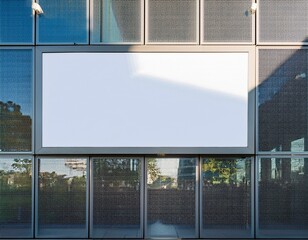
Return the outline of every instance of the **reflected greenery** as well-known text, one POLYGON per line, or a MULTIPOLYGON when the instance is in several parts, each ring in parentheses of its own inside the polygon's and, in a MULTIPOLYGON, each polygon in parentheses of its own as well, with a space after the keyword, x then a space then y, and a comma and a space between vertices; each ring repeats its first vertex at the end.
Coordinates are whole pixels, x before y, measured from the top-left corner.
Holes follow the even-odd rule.
POLYGON ((32 202, 32 159, 1 159, 2 167, 0 171, 0 224, 29 224, 29 226, 31 222, 32 202))
MULTIPOLYGON (((94 227, 98 229, 105 229, 107 225, 115 225, 120 229, 122 224, 124 228, 129 225, 135 229, 139 229, 140 219, 140 192, 141 170, 141 164, 140 159, 128 158, 97 158, 93 160, 93 211, 93 219, 94 227)), ((121 235, 116 235, 120 237, 121 235)))
MULTIPOLYGON (((69 176, 51 170, 49 171, 40 171, 39 176, 39 200, 38 204, 39 208, 39 224, 53 224, 62 225, 85 224, 86 218, 86 178, 85 174, 73 174, 69 176)), ((66 165, 71 160, 61 159, 40 159, 40 166, 49 161, 61 169, 69 168, 70 167, 77 171, 84 171, 85 169, 75 169, 74 165, 66 165)), ((84 168, 87 166, 82 162, 84 161, 79 159, 74 161, 77 163, 83 163, 84 168)))
POLYGON ((30 116, 23 115, 21 111, 21 106, 11 101, 5 103, 0 100, 0 151, 9 152, 16 152, 31 151, 32 140, 32 136, 31 129, 32 121, 30 116))

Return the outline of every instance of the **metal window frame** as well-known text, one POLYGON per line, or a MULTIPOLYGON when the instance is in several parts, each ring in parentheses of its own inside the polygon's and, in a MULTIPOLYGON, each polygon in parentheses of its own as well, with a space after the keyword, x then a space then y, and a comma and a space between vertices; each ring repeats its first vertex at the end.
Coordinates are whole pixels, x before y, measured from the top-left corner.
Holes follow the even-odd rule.
MULTIPOLYGON (((250 14, 252 19, 251 22, 251 41, 242 41, 244 42, 236 41, 229 41, 231 42, 225 41, 208 41, 204 40, 204 35, 205 31, 204 26, 204 17, 203 19, 204 13, 204 1, 207 1, 205 0, 200 0, 200 44, 203 45, 251 45, 255 44, 256 38, 256 30, 255 32, 256 24, 256 13, 248 13, 250 14)), ((250 0, 251 2, 251 4, 256 2, 256 0, 250 0)), ((249 12, 249 9, 246 10, 249 12)))
POLYGON ((86 173, 86 191, 85 196, 86 194, 85 213, 85 222, 84 235, 78 237, 83 238, 88 238, 89 236, 89 190, 90 192, 89 181, 90 177, 89 174, 90 170, 89 163, 89 157, 87 156, 36 156, 35 159, 36 164, 35 169, 36 174, 35 175, 35 211, 34 209, 35 214, 34 219, 35 217, 35 233, 34 237, 37 238, 47 239, 54 238, 70 238, 70 236, 68 235, 62 234, 57 234, 55 230, 54 235, 48 235, 46 236, 39 234, 39 221, 38 216, 39 216, 38 212, 39 192, 39 173, 40 175, 39 168, 39 162, 43 159, 55 159, 67 159, 71 158, 80 159, 85 159, 86 161, 87 166, 86 173))
POLYGON ((35 104, 36 92, 35 87, 36 89, 35 82, 36 75, 35 72, 36 68, 35 63, 35 56, 36 56, 35 52, 35 48, 30 46, 23 47, 21 46, 13 46, 15 47, 10 46, 8 47, 0 46, 0 51, 3 50, 31 50, 32 54, 32 66, 31 73, 32 77, 31 82, 32 87, 31 92, 32 96, 31 107, 32 105, 31 114, 31 122, 32 120, 31 129, 31 135, 32 133, 31 140, 31 151, 19 152, 8 152, 0 151, 0 156, 3 155, 9 155, 7 154, 14 155, 21 155, 34 154, 35 144, 35 126, 36 122, 35 113, 35 104))
POLYGON ((261 25, 260 20, 261 16, 260 11, 260 4, 262 4, 262 1, 269 1, 267 0, 256 0, 258 5, 258 7, 256 13, 257 13, 256 18, 257 18, 256 25, 256 32, 257 36, 256 41, 257 45, 262 46, 270 45, 274 45, 297 46, 303 46, 308 45, 308 41, 304 42, 292 42, 284 41, 280 42, 276 41, 264 41, 260 40, 260 33, 261 25))
MULTIPOLYGON (((59 41, 53 42, 40 42, 39 37, 39 33, 40 23, 39 25, 40 19, 39 21, 40 15, 36 14, 35 15, 36 26, 35 39, 36 45, 58 45, 64 46, 69 45, 88 45, 90 40, 89 37, 89 31, 90 31, 89 27, 90 15, 89 11, 90 7, 89 6, 89 1, 91 0, 85 0, 86 2, 86 10, 85 8, 86 14, 86 32, 85 30, 86 37, 86 41, 84 42, 63 42, 59 41)), ((38 2, 39 4, 39 0, 35 0, 38 2)), ((55 31, 57 30, 52 30, 55 31)))
POLYGON ((308 46, 303 47, 299 46, 258 46, 256 49, 256 68, 255 66, 256 72, 256 100, 255 98, 256 106, 256 135, 256 153, 262 155, 281 156, 279 155, 292 154, 299 155, 303 154, 308 153, 308 149, 307 151, 300 152, 282 151, 273 152, 271 151, 263 151, 259 149, 259 142, 260 144, 259 135, 259 102, 258 95, 260 82, 259 75, 260 70, 259 66, 260 56, 260 51, 263 50, 308 50, 308 46))
MULTIPOLYGON (((245 155, 241 156, 236 156, 226 155, 224 156, 220 155, 210 156, 206 155, 202 155, 201 157, 200 155, 200 169, 199 173, 200 181, 199 179, 200 189, 199 201, 200 203, 199 207, 200 221, 200 238, 209 238, 203 232, 203 192, 202 166, 203 160, 208 158, 210 157, 216 159, 242 159, 249 160, 250 162, 250 216, 250 222, 251 220, 250 229, 250 236, 245 237, 248 239, 255 238, 255 205, 255 179, 254 181, 255 175, 255 157, 253 156, 249 156, 245 155)), ((228 236, 228 239, 238 239, 242 237, 232 236, 228 236)), ((215 239, 223 239, 225 238, 215 236, 215 239)))
MULTIPOLYGON (((140 222, 139 227, 139 234, 137 238, 143 238, 143 217, 144 213, 143 211, 144 205, 143 201, 144 187, 144 157, 140 156, 109 156, 111 157, 105 156, 97 156, 93 157, 90 157, 90 163, 91 183, 89 188, 90 190, 90 221, 89 219, 90 225, 90 238, 106 238, 105 236, 100 236, 93 233, 94 228, 93 219, 93 210, 94 206, 93 199, 94 193, 93 189, 94 177, 93 171, 94 173, 94 160, 99 159, 99 160, 112 159, 118 159, 120 158, 129 160, 130 159, 138 159, 140 165, 139 194, 140 207, 139 210, 139 218, 140 222)), ((106 237, 109 238, 125 238, 132 239, 137 237, 110 236, 106 237)))
POLYGON ((200 41, 199 43, 199 29, 200 19, 199 15, 200 11, 200 6, 199 1, 201 0, 194 0, 196 5, 196 15, 195 13, 196 20, 196 24, 195 28, 196 32, 195 41, 184 42, 182 41, 161 41, 153 42, 149 40, 149 1, 152 1, 150 0, 144 0, 145 2, 145 44, 148 45, 192 45, 199 45, 200 41))
MULTIPOLYGON (((100 41, 102 42, 96 42, 91 39, 93 39, 94 25, 94 1, 102 1, 100 2, 107 1, 105 0, 90 0, 90 44, 95 46, 96 45, 108 45, 106 46, 115 45, 140 45, 144 44, 144 7, 145 3, 143 2, 146 0, 137 0, 141 3, 140 10, 140 41, 136 42, 130 42, 126 41, 120 42, 106 42, 100 41)), ((102 31, 102 27, 100 27, 101 32, 102 31)), ((106 0, 108 1, 112 1, 113 0, 106 0)))
POLYGON ((136 154, 134 155, 141 154, 252 154, 255 152, 254 147, 255 102, 255 71, 254 67, 255 59, 255 48, 252 46, 241 46, 225 47, 221 46, 217 47, 201 46, 133 46, 130 47, 126 46, 112 46, 104 47, 100 46, 80 47, 37 47, 36 50, 36 106, 36 136, 35 153, 38 154, 136 154), (129 52, 165 52, 169 53, 176 52, 210 52, 208 53, 217 52, 217 53, 224 52, 230 53, 243 52, 248 53, 249 74, 248 79, 249 79, 247 92, 248 94, 248 112, 247 147, 92 147, 43 147, 42 144, 42 53, 63 53, 65 52, 129 52))

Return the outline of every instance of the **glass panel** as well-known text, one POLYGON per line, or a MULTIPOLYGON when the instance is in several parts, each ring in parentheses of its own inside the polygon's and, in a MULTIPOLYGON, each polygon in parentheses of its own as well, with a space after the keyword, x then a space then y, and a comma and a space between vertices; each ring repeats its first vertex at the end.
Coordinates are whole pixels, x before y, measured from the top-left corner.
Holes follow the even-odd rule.
POLYGON ((33 55, 32 50, 0 49, 0 152, 26 152, 31 151, 32 145, 32 103, 33 99, 32 92, 33 64, 33 55))
POLYGON ((93 15, 93 28, 92 37, 91 41, 95 43, 110 43, 133 42, 131 43, 141 42, 141 23, 144 19, 141 19, 141 0, 94 0, 93 15))
POLYGON ((32 4, 32 0, 1 0, 0 3, 0 43, 33 43, 33 23, 32 4))
POLYGON ((134 238, 141 237, 140 232, 140 200, 141 160, 132 158, 98 158, 93 160, 93 237, 105 237, 134 238))
POLYGON ((87 5, 87 0, 44 0, 38 0, 43 10, 45 12, 37 17, 37 22, 38 26, 37 31, 38 42, 41 43, 87 43, 88 36, 87 5))
POLYGON ((87 203, 86 198, 87 159, 71 159, 67 158, 65 159, 39 159, 38 201, 38 223, 37 232, 39 237, 67 237, 74 238, 87 237, 86 216, 87 203))
POLYGON ((0 214, 0 237, 32 237, 32 160, 28 158, 8 158, 0 157, 0 214))
POLYGON ((262 158, 259 162, 259 232, 260 236, 269 237, 281 237, 285 238, 300 237, 308 237, 308 200, 308 158, 262 158))
POLYGON ((188 238, 192 238, 196 236, 195 229, 195 209, 196 201, 195 197, 196 181, 196 158, 148 158, 146 164, 147 162, 147 230, 146 237, 165 237, 188 238))
POLYGON ((308 102, 308 94, 307 75, 308 71, 307 58, 307 50, 283 49, 269 50, 259 50, 259 75, 258 98, 258 125, 259 151, 270 151, 274 152, 281 151, 300 152, 307 151, 308 147, 307 142, 308 110, 307 106, 308 102))
POLYGON ((208 42, 252 42, 252 15, 249 11, 251 5, 251 1, 245 0, 203 0, 203 9, 204 13, 203 18, 203 31, 204 29, 203 41, 208 42))
POLYGON ((259 34, 259 38, 261 42, 307 42, 308 28, 308 4, 307 0, 262 0, 258 1, 259 7, 259 23, 260 29, 259 34))
POLYGON ((251 237, 252 228, 251 227, 251 159, 249 158, 240 159, 232 158, 226 158, 222 159, 218 158, 207 158, 202 160, 202 237, 213 238, 224 238, 228 237, 243 238, 247 238, 251 237))
POLYGON ((197 29, 196 25, 197 17, 196 0, 148 0, 148 41, 151 42, 196 42, 196 29, 197 29))

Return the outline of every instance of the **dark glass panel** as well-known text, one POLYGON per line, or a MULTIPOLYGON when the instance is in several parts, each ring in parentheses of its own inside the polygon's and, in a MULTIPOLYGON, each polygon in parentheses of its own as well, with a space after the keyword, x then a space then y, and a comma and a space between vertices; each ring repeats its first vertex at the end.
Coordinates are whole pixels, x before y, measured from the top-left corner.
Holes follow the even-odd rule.
POLYGON ((0 234, 1 238, 6 237, 13 237, 17 238, 26 237, 32 237, 32 160, 27 158, 9 158, 1 157, 0 160, 0 234))
POLYGON ((0 3, 0 43, 33 43, 33 23, 32 4, 32 0, 1 0, 0 3))
POLYGON ((140 237, 140 202, 141 160, 133 158, 95 158, 93 161, 93 217, 93 237, 102 237, 135 238, 140 237))
POLYGON ((147 237, 162 237, 185 238, 193 238, 196 236, 195 223, 195 213, 196 201, 195 197, 196 181, 196 158, 148 158, 146 162, 147 164, 147 237))
POLYGON ((307 64, 307 50, 302 49, 298 50, 294 49, 264 49, 259 51, 259 75, 258 98, 258 125, 259 151, 269 151, 276 152, 280 151, 299 152, 307 151, 308 121, 308 105, 307 64))
POLYGON ((83 43, 87 43, 88 35, 87 4, 87 0, 38 0, 43 10, 45 12, 37 17, 37 26, 38 24, 37 33, 37 41, 40 43, 69 43, 74 44, 83 43))
POLYGON ((37 233, 39 237, 68 237, 72 238, 87 237, 86 216, 87 203, 86 198, 86 181, 87 163, 86 159, 49 159, 39 159, 38 201, 38 220, 37 233))
POLYGON ((32 50, 0 49, 0 152, 26 152, 31 151, 32 147, 32 104, 33 98, 32 94, 33 64, 33 55, 32 50))
POLYGON ((308 200, 308 159, 304 158, 277 158, 262 158, 259 162, 259 236, 264 237, 281 237, 285 238, 302 237, 308 237, 308 200))
POLYGON ((251 215, 251 158, 245 158, 241 159, 233 158, 207 158, 202 160, 202 237, 211 238, 224 238, 228 237, 237 238, 248 238, 252 236, 251 215))

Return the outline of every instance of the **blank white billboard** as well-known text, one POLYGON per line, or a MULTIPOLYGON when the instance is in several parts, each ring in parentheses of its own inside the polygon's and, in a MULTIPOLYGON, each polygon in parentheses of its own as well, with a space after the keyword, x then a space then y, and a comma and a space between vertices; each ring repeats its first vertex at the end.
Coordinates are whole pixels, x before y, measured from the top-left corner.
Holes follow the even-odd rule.
POLYGON ((42 147, 248 147, 248 52, 206 53, 75 53, 43 53, 42 60, 42 147))

